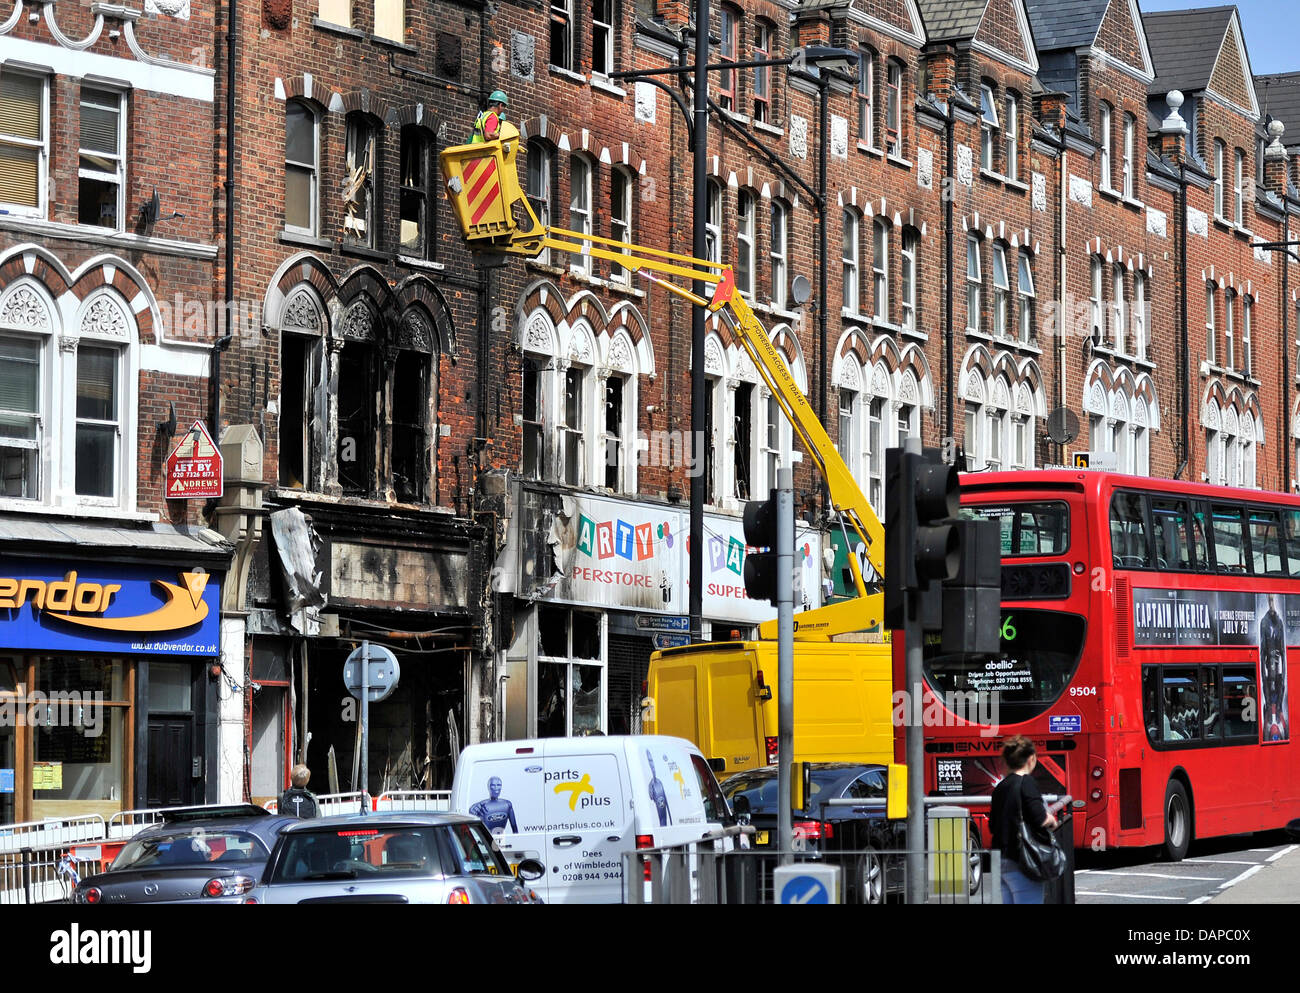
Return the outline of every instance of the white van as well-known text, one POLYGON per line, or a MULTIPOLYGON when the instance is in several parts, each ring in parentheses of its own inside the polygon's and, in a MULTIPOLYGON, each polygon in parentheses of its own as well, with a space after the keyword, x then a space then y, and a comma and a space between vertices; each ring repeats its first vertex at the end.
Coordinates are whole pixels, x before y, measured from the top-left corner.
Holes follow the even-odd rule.
POLYGON ((623 853, 701 839, 733 822, 729 806, 699 748, 682 738, 654 735, 529 739, 470 745, 461 752, 452 789, 451 809, 480 816, 512 864, 531 857, 546 865, 546 875, 532 885, 547 903, 617 903, 623 900, 623 853))

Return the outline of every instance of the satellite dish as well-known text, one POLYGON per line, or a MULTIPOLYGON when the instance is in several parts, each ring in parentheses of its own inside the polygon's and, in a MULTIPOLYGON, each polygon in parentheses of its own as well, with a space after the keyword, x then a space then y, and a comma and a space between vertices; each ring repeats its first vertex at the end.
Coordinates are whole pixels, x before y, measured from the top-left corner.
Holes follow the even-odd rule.
POLYGON ((791 296, 796 305, 802 305, 808 301, 811 295, 811 285, 810 281, 806 276, 800 275, 796 275, 791 284, 791 296))
POLYGON ((1067 444, 1075 440, 1079 431, 1079 420, 1071 409, 1064 407, 1058 407, 1049 414, 1047 432, 1049 440, 1056 444, 1067 444))

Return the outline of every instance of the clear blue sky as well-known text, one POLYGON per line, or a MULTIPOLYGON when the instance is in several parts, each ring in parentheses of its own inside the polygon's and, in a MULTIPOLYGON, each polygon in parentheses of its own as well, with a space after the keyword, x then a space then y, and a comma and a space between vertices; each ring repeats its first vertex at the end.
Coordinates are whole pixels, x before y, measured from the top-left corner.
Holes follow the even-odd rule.
MULTIPOLYGON (((1296 22, 1297 6, 1294 0, 1241 0, 1237 4, 1247 50, 1253 72, 1259 74, 1300 71, 1300 47, 1296 43, 1300 35, 1296 22)), ((1141 11, 1160 11, 1190 9, 1229 5, 1208 0, 1204 2, 1188 2, 1184 0, 1137 0, 1141 11)))

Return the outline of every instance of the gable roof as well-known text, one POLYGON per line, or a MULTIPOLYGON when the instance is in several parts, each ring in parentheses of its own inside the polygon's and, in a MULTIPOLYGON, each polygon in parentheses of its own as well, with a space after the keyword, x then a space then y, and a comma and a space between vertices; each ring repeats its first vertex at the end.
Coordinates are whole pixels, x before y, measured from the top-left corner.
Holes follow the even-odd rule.
POLYGON ((844 11, 850 20, 917 47, 924 45, 926 37, 917 0, 896 0, 892 11, 881 9, 884 5, 866 0, 797 0, 797 11, 844 11))
POLYGON ((1026 0, 1026 7, 1035 39, 1041 51, 1090 46, 1094 41, 1111 0, 1026 0))
POLYGON ((1217 58, 1236 8, 1230 5, 1203 9, 1146 13, 1142 15, 1157 77, 1150 87, 1151 94, 1163 94, 1176 88, 1186 94, 1206 89, 1217 62, 1217 58))

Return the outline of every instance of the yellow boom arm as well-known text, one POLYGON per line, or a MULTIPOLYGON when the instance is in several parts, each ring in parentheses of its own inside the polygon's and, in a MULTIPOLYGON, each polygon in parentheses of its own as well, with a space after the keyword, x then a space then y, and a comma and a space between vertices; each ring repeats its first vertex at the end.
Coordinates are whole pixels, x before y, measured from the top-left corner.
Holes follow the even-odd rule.
MULTIPOLYGON (((504 122, 499 140, 446 148, 441 154, 442 172, 470 250, 482 254, 501 253, 534 257, 548 249, 609 260, 714 313, 720 313, 744 348, 825 480, 832 505, 866 548, 866 557, 877 577, 883 576, 884 533, 880 521, 756 316, 735 286, 731 266, 540 224, 519 184, 516 167, 520 135, 516 128, 504 122), (702 281, 714 287, 711 300, 700 296, 662 276, 702 281)), ((858 597, 797 614, 797 640, 827 640, 833 635, 864 630, 881 624, 884 595, 878 590, 868 591, 855 555, 848 556, 858 597)), ((760 625, 760 638, 776 638, 776 620, 760 625)))

